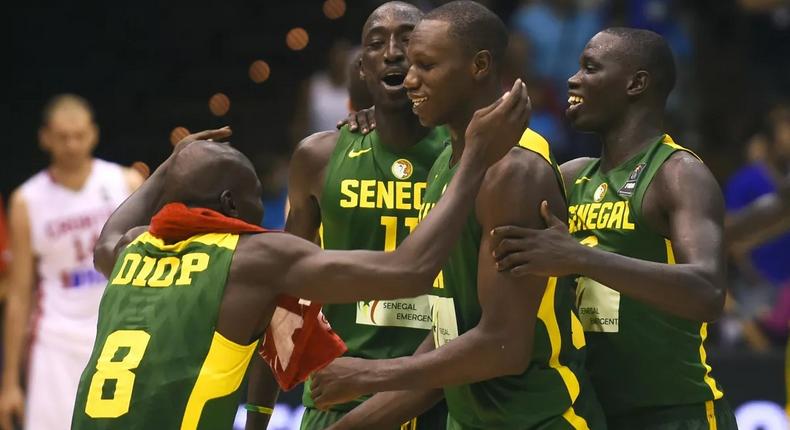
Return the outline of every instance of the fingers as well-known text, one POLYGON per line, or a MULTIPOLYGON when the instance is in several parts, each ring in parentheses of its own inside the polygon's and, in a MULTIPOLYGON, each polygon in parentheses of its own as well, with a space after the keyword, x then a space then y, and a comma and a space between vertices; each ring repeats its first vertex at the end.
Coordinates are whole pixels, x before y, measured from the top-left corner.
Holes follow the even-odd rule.
POLYGON ((529 263, 529 257, 526 252, 515 252, 508 255, 496 262, 496 267, 499 272, 508 272, 513 275, 522 276, 529 273, 528 265, 529 263))
POLYGON ((552 213, 546 200, 541 201, 540 211, 541 215, 548 228, 557 227, 561 227, 564 229, 568 229, 564 222, 557 217, 552 213))
POLYGON ((205 130, 194 134, 192 141, 202 140, 206 140, 221 141, 231 136, 233 132, 229 126, 225 126, 219 129, 209 130, 205 130))
POLYGON ((342 128, 345 125, 349 123, 349 122, 348 118, 347 118, 337 122, 336 127, 338 130, 342 128))
POLYGON ((523 237, 527 235, 529 230, 525 228, 516 226, 509 225, 507 226, 500 226, 495 228, 491 230, 490 234, 492 238, 491 243, 497 244, 506 238, 519 238, 523 237))
POLYGON ((509 113, 518 107, 522 99, 521 88, 523 84, 522 79, 517 79, 514 84, 510 91, 503 96, 503 100, 501 104, 494 109, 505 113, 509 113))

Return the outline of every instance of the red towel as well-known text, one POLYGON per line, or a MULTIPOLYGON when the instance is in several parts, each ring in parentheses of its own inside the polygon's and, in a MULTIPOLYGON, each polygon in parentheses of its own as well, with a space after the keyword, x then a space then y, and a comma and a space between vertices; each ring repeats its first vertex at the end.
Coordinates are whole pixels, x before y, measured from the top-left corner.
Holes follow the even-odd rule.
MULTIPOLYGON (((258 352, 271 367, 278 383, 282 389, 289 390, 306 379, 311 373, 324 367, 348 350, 342 340, 334 333, 321 312, 321 304, 281 294, 277 300, 277 305, 258 352)), ((198 234, 215 233, 261 233, 269 231, 260 227, 206 208, 189 208, 181 203, 171 203, 166 205, 152 218, 149 230, 151 234, 169 242, 176 242, 198 234)))

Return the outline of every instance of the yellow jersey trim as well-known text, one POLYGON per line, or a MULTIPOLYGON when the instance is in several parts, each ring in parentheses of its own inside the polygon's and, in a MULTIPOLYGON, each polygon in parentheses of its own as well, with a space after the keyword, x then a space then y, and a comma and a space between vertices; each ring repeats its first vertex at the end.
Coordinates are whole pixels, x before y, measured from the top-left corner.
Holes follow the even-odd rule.
POLYGON ((671 136, 665 134, 662 139, 662 143, 674 149, 679 150, 685 151, 689 153, 701 161, 701 159, 696 153, 689 149, 675 143, 671 136))
POLYGON ((209 400, 226 396, 236 391, 241 384, 251 358, 258 344, 257 340, 249 345, 240 345, 227 339, 215 330, 210 347, 187 403, 180 430, 196 430, 199 423, 202 411, 205 405, 209 400))
POLYGON ((572 311, 570 311, 571 323, 571 327, 572 341, 573 345, 577 350, 582 348, 586 345, 586 341, 583 327, 579 319, 576 314, 572 311))
POLYGON ((551 160, 549 144, 545 138, 527 127, 519 141, 519 146, 530 150, 540 155, 551 165, 553 165, 551 160))
POLYGON ((580 391, 580 386, 577 378, 573 372, 567 366, 560 364, 559 359, 562 343, 561 335, 555 312, 554 298, 555 294, 557 278, 552 276, 547 283, 545 291, 539 307, 537 317, 545 324, 548 334, 551 350, 551 354, 549 358, 549 366, 558 372, 564 383, 571 399, 571 403, 575 403, 580 391))
POLYGON ((571 407, 563 413, 562 417, 572 426, 574 430, 590 430, 588 424, 584 418, 577 415, 572 407, 571 407))
POLYGON ((173 244, 167 244, 161 239, 153 235, 146 231, 140 235, 129 244, 129 246, 138 243, 149 244, 163 251, 177 253, 182 251, 189 245, 193 243, 200 243, 206 245, 213 245, 231 250, 235 250, 238 242, 238 235, 229 233, 212 233, 197 235, 191 237, 173 244))
MULTIPOLYGON (((710 388, 715 399, 719 399, 723 397, 723 392, 718 389, 715 380, 710 375, 712 368, 706 362, 707 354, 704 347, 704 343, 707 336, 707 323, 702 323, 700 329, 700 336, 701 340, 700 345, 700 360, 705 370, 704 381, 710 388)), ((667 256, 667 263, 671 265, 676 264, 674 253, 671 241, 669 239, 665 239, 665 243, 667 256)))

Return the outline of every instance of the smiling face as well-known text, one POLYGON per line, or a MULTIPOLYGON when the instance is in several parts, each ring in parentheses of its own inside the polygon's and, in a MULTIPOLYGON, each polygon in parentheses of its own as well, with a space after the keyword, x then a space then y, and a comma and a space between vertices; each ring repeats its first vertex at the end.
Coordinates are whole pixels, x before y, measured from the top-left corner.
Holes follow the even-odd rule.
POLYGON ((412 6, 395 2, 385 4, 372 13, 363 30, 363 50, 361 56, 361 75, 365 82, 377 108, 406 108, 409 102, 403 82, 409 67, 406 57, 406 50, 411 33, 421 17, 421 12, 412 6))
POLYGON ((569 94, 566 115, 574 128, 580 131, 601 132, 611 127, 614 122, 621 118, 629 103, 628 87, 633 71, 622 60, 621 50, 624 49, 624 45, 618 36, 602 32, 596 35, 589 41, 581 55, 579 71, 568 80, 569 94))
POLYGON ((437 126, 451 122, 457 113, 466 105, 465 100, 474 81, 472 73, 472 64, 469 52, 463 49, 457 41, 450 37, 450 22, 426 19, 419 23, 412 34, 407 53, 411 66, 404 82, 413 105, 413 110, 424 126, 437 126))

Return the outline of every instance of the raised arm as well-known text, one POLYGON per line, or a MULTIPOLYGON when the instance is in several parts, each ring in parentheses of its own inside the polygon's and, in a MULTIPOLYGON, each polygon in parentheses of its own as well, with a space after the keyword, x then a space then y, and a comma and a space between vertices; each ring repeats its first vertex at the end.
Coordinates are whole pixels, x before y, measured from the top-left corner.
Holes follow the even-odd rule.
POLYGON ((725 281, 722 232, 723 200, 716 181, 701 161, 684 152, 677 152, 666 161, 645 194, 643 206, 643 213, 652 227, 671 240, 676 264, 667 264, 636 259, 581 245, 569 235, 566 225, 555 218, 546 217, 550 228, 545 230, 531 230, 514 227, 502 227, 495 229, 496 255, 500 270, 508 270, 515 274, 552 274, 556 275, 579 274, 589 277, 633 298, 676 316, 697 321, 712 321, 720 316, 724 301, 725 281))
MULTIPOLYGON (((277 253, 278 276, 276 282, 281 292, 326 303, 349 302, 367 299, 383 299, 414 296, 427 292, 461 230, 488 167, 499 159, 516 144, 527 125, 530 110, 525 86, 518 80, 510 93, 491 105, 476 112, 466 132, 466 148, 459 163, 459 169, 442 199, 415 231, 394 251, 389 253, 369 251, 336 251, 320 252, 319 248, 307 244, 291 243, 273 248, 271 244, 275 239, 263 236, 255 240, 260 246, 248 250, 256 261, 272 260, 272 252, 277 253)), ((275 240, 295 242, 281 237, 275 240)))
POLYGON ((727 217, 725 221, 726 237, 729 245, 743 249, 752 248, 785 232, 790 228, 790 185, 790 178, 787 178, 776 193, 770 194, 762 197, 753 202, 748 206, 727 217))
POLYGON ((164 181, 169 163, 177 153, 190 143, 197 140, 224 139, 231 135, 231 130, 225 127, 220 129, 203 131, 186 137, 179 142, 171 156, 128 198, 116 209, 105 224, 94 248, 94 265, 98 271, 109 277, 112 271, 117 255, 133 238, 129 233, 132 228, 147 225, 151 218, 162 205, 162 200, 164 181))
POLYGON ((342 375, 333 374, 334 364, 314 375, 312 388, 316 404, 320 407, 346 400, 346 396, 393 390, 438 388, 448 386, 473 383, 506 375, 517 375, 525 372, 530 364, 537 313, 547 282, 545 277, 518 278, 496 270, 489 244, 490 238, 487 232, 497 224, 516 224, 536 228, 544 226, 538 210, 541 200, 548 200, 564 213, 564 203, 559 186, 549 165, 536 154, 522 149, 513 149, 509 156, 489 171, 477 199, 476 212, 483 231, 478 259, 478 297, 482 312, 477 326, 432 351, 419 355, 386 360, 358 360, 349 367, 354 373, 342 375), (342 396, 331 386, 339 378, 356 389, 342 396), (508 200, 508 205, 497 204, 508 200))
POLYGON ((315 133, 301 141, 295 150, 289 166, 288 195, 290 206, 285 229, 288 232, 318 244, 318 232, 321 221, 321 213, 319 203, 321 192, 325 178, 325 172, 332 152, 339 136, 337 131, 315 133))

